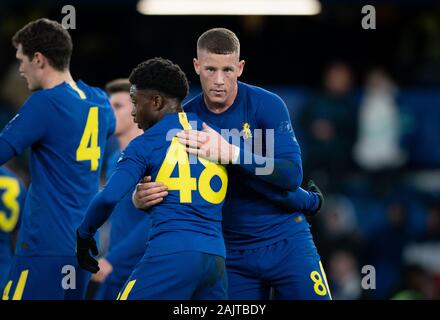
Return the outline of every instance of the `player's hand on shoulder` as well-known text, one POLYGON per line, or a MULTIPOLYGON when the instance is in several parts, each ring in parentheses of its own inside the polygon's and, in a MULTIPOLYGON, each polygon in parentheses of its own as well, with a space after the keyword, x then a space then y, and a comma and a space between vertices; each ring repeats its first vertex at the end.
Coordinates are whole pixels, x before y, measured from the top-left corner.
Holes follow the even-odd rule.
POLYGON ((100 258, 99 260, 98 258, 99 271, 96 273, 92 275, 91 280, 97 282, 101 283, 105 281, 109 274, 113 271, 113 267, 111 263, 106 259, 104 258, 100 258))
POLYGON ((93 238, 82 238, 79 234, 78 229, 76 232, 77 243, 76 241, 76 254, 79 266, 84 269, 90 272, 95 273, 99 271, 100 269, 98 265, 98 261, 91 256, 90 251, 94 256, 98 255, 98 251, 95 239, 93 238))
POLYGON ((168 190, 167 186, 160 182, 151 182, 151 176, 146 176, 148 177, 144 177, 140 183, 138 183, 132 195, 132 201, 134 205, 137 209, 146 210, 150 209, 153 206, 163 201, 163 200, 168 194, 167 190, 168 190))
POLYGON ((183 130, 177 134, 180 143, 185 146, 188 153, 204 158, 215 163, 228 164, 232 162, 234 154, 234 149, 233 145, 227 142, 220 134, 205 123, 203 123, 203 131, 191 130, 183 130))

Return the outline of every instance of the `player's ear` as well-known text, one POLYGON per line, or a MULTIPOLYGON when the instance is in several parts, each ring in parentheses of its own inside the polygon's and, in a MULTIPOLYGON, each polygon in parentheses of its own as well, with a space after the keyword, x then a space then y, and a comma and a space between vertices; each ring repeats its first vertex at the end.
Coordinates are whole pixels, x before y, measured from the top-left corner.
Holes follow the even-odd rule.
POLYGON ((164 97, 160 95, 154 95, 152 96, 153 104, 153 108, 156 112, 157 111, 161 110, 164 106, 164 97))
POLYGON ((193 63, 195 71, 199 76, 200 74, 200 64, 198 59, 197 58, 193 58, 193 63))
POLYGON ((245 60, 241 60, 238 65, 238 77, 240 77, 243 72, 245 64, 245 60))
POLYGON ((47 63, 47 59, 43 54, 39 52, 35 52, 33 58, 33 62, 40 68, 44 68, 44 67, 47 63))

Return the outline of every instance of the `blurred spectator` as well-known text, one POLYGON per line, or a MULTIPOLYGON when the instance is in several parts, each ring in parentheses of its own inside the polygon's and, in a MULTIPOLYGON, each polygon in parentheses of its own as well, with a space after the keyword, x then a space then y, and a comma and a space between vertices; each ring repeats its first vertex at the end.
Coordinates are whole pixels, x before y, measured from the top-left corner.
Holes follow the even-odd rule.
POLYGON ((350 250, 356 250, 359 245, 359 229, 356 214, 353 205, 349 199, 341 195, 331 195, 326 197, 326 200, 322 209, 323 212, 317 217, 317 224, 318 230, 315 236, 317 241, 317 245, 320 253, 324 260, 328 257, 334 248, 338 248, 343 247, 350 250))
POLYGON ((407 215, 406 208, 399 202, 393 202, 388 205, 386 213, 386 220, 371 236, 368 240, 366 250, 363 256, 363 263, 373 265, 377 271, 377 280, 376 278, 377 287, 371 295, 375 298, 384 299, 388 298, 395 289, 399 282, 401 274, 402 256, 404 247, 408 242, 407 225, 407 215))
POLYGON ((393 297, 393 299, 397 300, 434 299, 439 299, 438 290, 435 285, 433 275, 423 268, 417 265, 408 265, 405 269, 402 283, 402 287, 393 297))
POLYGON ((437 11, 426 10, 413 16, 404 26, 401 30, 400 35, 395 52, 395 68, 399 70, 399 74, 404 78, 408 72, 413 83, 421 85, 440 85, 440 25, 437 11))
MULTIPOLYGON (((434 203, 430 203, 427 207, 427 222, 426 227, 427 227, 425 236, 423 240, 427 241, 431 241, 440 243, 440 204, 437 202, 432 202, 434 203)), ((439 254, 440 256, 440 251, 439 254)))
POLYGON ((337 250, 330 256, 328 272, 331 293, 334 300, 355 300, 360 299, 362 293, 360 271, 356 258, 351 252, 344 250, 337 250))
MULTIPOLYGON (((352 72, 349 66, 343 63, 338 62, 331 65, 324 74, 324 92, 315 94, 310 101, 304 106, 300 121, 304 134, 304 165, 306 174, 311 172, 317 170, 319 174, 327 177, 329 183, 335 183, 340 180, 345 173, 352 168, 352 160, 351 155, 357 131, 357 125, 356 106, 351 92, 353 83, 352 72)), ((323 178, 316 178, 321 185, 327 183, 323 178)))
POLYGON ((440 250, 440 242, 419 242, 417 243, 412 243, 406 246, 403 253, 403 263, 411 265, 416 264, 434 274, 440 277, 440 258, 439 254, 440 250))
POLYGON ((373 69, 367 76, 365 91, 364 96, 360 105, 359 116, 359 129, 358 138, 354 150, 354 158, 359 165, 367 171, 381 171, 400 167, 404 164, 405 158, 404 152, 400 149, 400 124, 399 111, 396 102, 397 87, 395 85, 384 71, 380 69, 373 69))
POLYGON ((437 295, 440 294, 440 205, 437 200, 432 200, 427 204, 426 219, 426 228, 423 237, 406 245, 403 252, 403 263, 410 265, 417 265, 431 273, 436 283, 437 291, 437 295))

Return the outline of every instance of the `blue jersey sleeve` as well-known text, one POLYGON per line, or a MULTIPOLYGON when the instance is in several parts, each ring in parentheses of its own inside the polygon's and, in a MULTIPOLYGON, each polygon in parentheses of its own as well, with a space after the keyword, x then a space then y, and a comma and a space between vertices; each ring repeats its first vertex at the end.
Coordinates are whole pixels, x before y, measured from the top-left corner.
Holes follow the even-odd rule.
POLYGON ((43 138, 50 122, 50 118, 51 113, 55 112, 52 103, 43 91, 38 91, 31 95, 13 119, 8 123, 0 134, 0 138, 4 140, 10 144, 14 150, 16 154, 20 154, 28 147, 43 138))
POLYGON ((269 183, 277 187, 290 191, 294 191, 302 184, 302 165, 300 148, 295 136, 290 120, 287 108, 282 99, 272 93, 267 99, 262 99, 260 106, 257 108, 256 115, 260 130, 263 129, 263 134, 266 135, 266 150, 272 149, 273 153, 265 156, 254 154, 245 147, 241 147, 240 151, 238 167, 261 180, 269 183), (268 164, 273 164, 273 170, 268 174, 259 174, 258 170, 263 168, 268 164), (273 140, 271 137, 269 130, 273 130, 273 140))
POLYGON ((293 191, 288 191, 274 186, 264 181, 249 176, 247 179, 242 179, 242 183, 257 192, 263 197, 272 202, 291 212, 303 211, 313 211, 317 210, 319 203, 319 199, 316 193, 305 190, 300 187, 293 191))
POLYGON ((118 159, 121 157, 121 152, 118 150, 116 150, 107 157, 106 162, 106 166, 105 175, 106 179, 108 179, 116 169, 118 159))
POLYGON ((93 237, 97 230, 110 216, 115 206, 126 194, 134 188, 134 187, 144 175, 147 168, 148 160, 142 155, 150 153, 146 152, 141 155, 137 151, 138 140, 134 139, 123 152, 118 162, 114 172, 104 187, 93 199, 88 208, 85 216, 78 230, 79 234, 82 238, 88 238, 93 237))
POLYGON ((1 138, 0 139, 0 166, 7 162, 8 161, 13 157, 16 155, 15 151, 11 145, 5 140, 1 138))
POLYGON ((19 229, 21 225, 22 219, 25 203, 27 191, 25 186, 23 182, 20 179, 20 193, 18 197, 18 202, 20 206, 20 210, 19 217, 17 224, 14 231, 19 230, 19 229))

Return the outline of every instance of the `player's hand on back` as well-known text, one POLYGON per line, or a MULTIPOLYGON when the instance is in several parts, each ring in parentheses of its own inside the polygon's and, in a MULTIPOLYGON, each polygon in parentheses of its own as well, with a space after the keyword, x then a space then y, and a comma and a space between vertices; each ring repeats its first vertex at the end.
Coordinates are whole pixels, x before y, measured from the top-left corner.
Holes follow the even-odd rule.
POLYGON ((191 130, 183 130, 176 135, 182 145, 184 145, 188 153, 198 156, 211 161, 215 163, 226 164, 233 162, 234 154, 234 146, 226 141, 220 134, 205 123, 202 124, 203 131, 191 130))
POLYGON ((77 241, 76 244, 76 254, 79 266, 84 269, 90 272, 95 273, 99 271, 100 269, 98 265, 98 261, 90 255, 90 251, 94 256, 98 255, 98 251, 95 239, 93 238, 81 238, 77 229, 76 234, 77 241))
POLYGON ((150 209, 153 206, 163 201, 164 197, 168 196, 167 187, 163 183, 159 182, 151 182, 151 176, 145 176, 140 183, 138 183, 132 195, 132 201, 134 205, 137 209, 146 210, 150 209))
POLYGON ((101 283, 105 281, 109 274, 113 271, 113 267, 111 263, 106 259, 104 258, 100 258, 99 260, 98 258, 99 271, 96 273, 92 275, 91 280, 97 282, 101 283))

